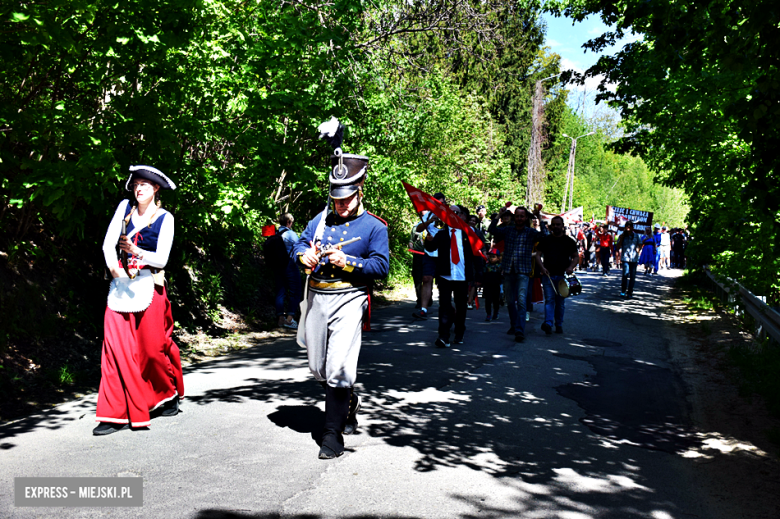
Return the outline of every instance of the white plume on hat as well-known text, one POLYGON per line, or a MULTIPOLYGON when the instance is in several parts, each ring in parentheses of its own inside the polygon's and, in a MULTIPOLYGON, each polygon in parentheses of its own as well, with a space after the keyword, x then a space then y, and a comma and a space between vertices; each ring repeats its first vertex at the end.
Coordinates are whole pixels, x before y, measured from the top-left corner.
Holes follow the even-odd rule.
POLYGON ((329 137, 333 137, 338 129, 339 123, 338 119, 332 116, 330 120, 324 122, 318 126, 318 130, 320 134, 319 138, 329 137))

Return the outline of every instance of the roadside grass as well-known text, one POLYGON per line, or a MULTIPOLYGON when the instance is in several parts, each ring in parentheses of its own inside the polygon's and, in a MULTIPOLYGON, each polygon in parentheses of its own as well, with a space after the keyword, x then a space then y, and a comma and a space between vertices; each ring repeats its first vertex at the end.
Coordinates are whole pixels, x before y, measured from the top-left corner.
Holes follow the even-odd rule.
MULTIPOLYGON (((765 400, 768 409, 773 416, 780 417, 780 348, 767 342, 761 343, 755 343, 751 345, 733 345, 728 352, 728 357, 731 363, 738 368, 740 374, 739 387, 740 395, 748 399, 756 395, 762 396, 765 400)), ((780 445, 780 431, 776 431, 771 435, 780 445)))
MULTIPOLYGON (((763 400, 770 415, 780 419, 780 347, 767 341, 754 341, 731 341, 726 349, 724 358, 734 374, 739 396, 750 402, 757 397, 763 400)), ((686 270, 676 286, 683 292, 682 300, 690 312, 698 316, 729 317, 744 331, 750 333, 752 328, 749 316, 737 317, 732 306, 723 304, 715 294, 709 290, 710 282, 703 272, 686 270)), ((775 427, 763 432, 774 445, 780 445, 780 428, 775 427)), ((698 326, 705 339, 713 333, 713 321, 702 320, 698 326)))
POLYGON ((685 270, 682 276, 678 279, 677 284, 678 288, 682 290, 684 294, 682 300, 690 310, 696 313, 711 312, 717 312, 723 309, 723 305, 715 295, 704 287, 708 287, 708 280, 703 272, 685 270))

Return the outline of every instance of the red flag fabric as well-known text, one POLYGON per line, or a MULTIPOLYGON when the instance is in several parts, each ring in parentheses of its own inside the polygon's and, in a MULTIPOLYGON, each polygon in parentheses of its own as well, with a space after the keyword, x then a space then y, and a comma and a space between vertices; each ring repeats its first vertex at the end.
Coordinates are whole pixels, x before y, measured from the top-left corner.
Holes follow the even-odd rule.
POLYGON ((408 194, 417 212, 430 211, 440 218, 448 227, 459 229, 466 233, 474 255, 487 259, 482 251, 483 243, 471 227, 466 224, 463 220, 450 210, 448 206, 442 204, 432 196, 402 181, 402 183, 408 194))

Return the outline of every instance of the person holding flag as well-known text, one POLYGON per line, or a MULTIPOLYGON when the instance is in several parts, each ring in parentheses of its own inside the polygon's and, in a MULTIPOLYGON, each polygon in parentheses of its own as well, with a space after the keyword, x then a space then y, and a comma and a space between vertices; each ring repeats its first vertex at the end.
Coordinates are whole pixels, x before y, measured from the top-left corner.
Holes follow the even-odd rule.
POLYGON ((455 226, 445 225, 435 236, 427 235, 425 246, 426 250, 437 253, 436 273, 439 290, 439 320, 438 337, 435 342, 435 346, 442 348, 450 348, 450 331, 453 325, 455 333, 454 344, 462 344, 466 328, 465 322, 467 313, 467 305, 469 282, 473 281, 474 275, 474 255, 470 246, 467 233, 463 227, 467 226, 460 208, 453 204, 449 209, 454 216, 462 220, 460 228, 455 226), (454 309, 452 304, 453 300, 455 304, 454 309))
POLYGON ((483 242, 465 220, 460 207, 456 206, 447 207, 436 198, 406 183, 402 182, 417 212, 430 211, 440 220, 443 226, 434 236, 430 232, 426 237, 425 250, 436 253, 436 275, 440 291, 440 312, 439 335, 435 343, 437 347, 445 348, 449 347, 450 328, 455 325, 455 343, 462 343, 465 330, 465 319, 467 307, 468 284, 473 278, 473 264, 475 256, 486 258, 482 252, 483 242), (455 309, 451 308, 453 298, 455 302, 455 309))
MULTIPOLYGON (((427 319, 428 309, 432 304, 433 282, 436 272, 437 253, 423 250, 424 254, 422 258, 422 282, 420 300, 420 307, 412 314, 415 318, 422 319, 427 319)), ((420 213, 420 222, 413 230, 424 233, 428 236, 435 236, 439 229, 437 228, 438 218, 435 213, 429 210, 422 210, 420 213)), ((445 204, 445 196, 439 192, 432 195, 440 204, 445 204)))

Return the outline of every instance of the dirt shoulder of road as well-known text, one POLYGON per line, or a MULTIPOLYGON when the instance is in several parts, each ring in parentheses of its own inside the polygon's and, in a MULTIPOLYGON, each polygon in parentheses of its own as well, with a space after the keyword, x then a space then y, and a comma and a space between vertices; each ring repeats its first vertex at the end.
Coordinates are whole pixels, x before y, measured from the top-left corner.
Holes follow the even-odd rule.
POLYGON ((739 321, 725 310, 709 310, 697 308, 686 300, 686 290, 678 285, 671 293, 665 337, 668 341, 671 358, 686 384, 693 425, 702 437, 705 447, 685 454, 686 458, 693 458, 702 479, 716 498, 720 497, 724 507, 733 509, 725 511, 724 517, 760 519, 773 519, 780 516, 780 448, 768 438, 771 434, 780 430, 780 419, 771 416, 762 398, 757 395, 744 394, 738 369, 729 362, 728 351, 735 347, 750 348, 753 344, 752 337, 740 329, 739 321))

